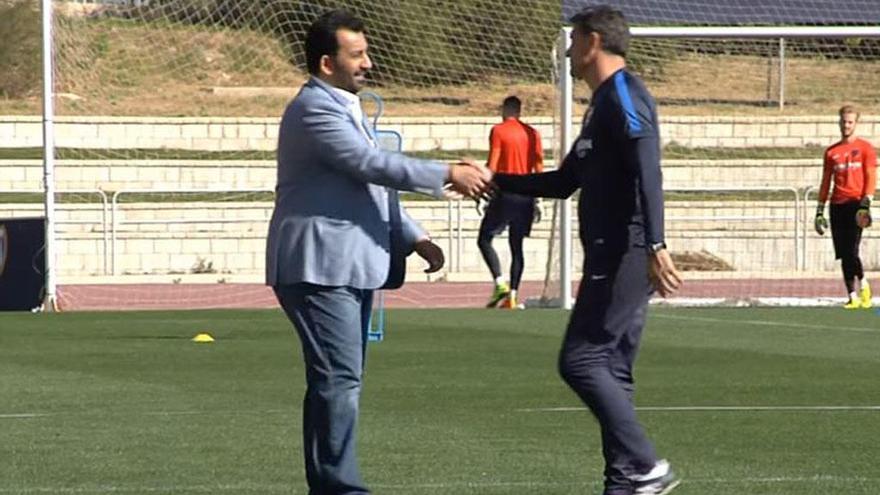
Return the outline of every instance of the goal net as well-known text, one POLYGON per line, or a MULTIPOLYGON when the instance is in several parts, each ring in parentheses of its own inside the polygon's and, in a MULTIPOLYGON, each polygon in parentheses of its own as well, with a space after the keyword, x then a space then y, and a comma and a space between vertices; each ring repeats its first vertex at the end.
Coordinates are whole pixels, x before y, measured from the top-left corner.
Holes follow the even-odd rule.
MULTIPOLYGON (((551 54, 564 19, 588 2, 549 0, 374 1, 200 0, 55 1, 53 30, 56 122, 56 185, 59 202, 57 264, 60 284, 87 283, 94 277, 136 277, 167 282, 196 278, 213 283, 261 282, 266 219, 271 213, 278 117, 306 78, 301 44, 306 28, 322 11, 346 6, 366 21, 374 64, 368 86, 386 102, 380 126, 402 133, 404 151, 451 160, 465 153, 484 158, 489 128, 498 121, 498 105, 505 96, 516 94, 524 100, 525 120, 539 126, 552 165, 565 149, 559 129, 566 120, 576 128, 589 101, 589 89, 576 83, 564 113, 557 82, 568 74, 551 54)), ((785 297, 807 289, 827 298, 843 294, 829 240, 815 235, 811 228, 822 148, 837 139, 836 110, 845 98, 861 108, 860 134, 880 144, 878 5, 870 0, 800 2, 798 8, 758 2, 646 2, 610 1, 625 12, 635 27, 843 27, 868 29, 858 35, 674 36, 637 33, 628 61, 658 99, 663 137, 668 240, 677 261, 702 292, 690 295, 742 300, 763 295, 785 297)), ((0 161, 9 173, 0 176, 0 191, 10 216, 22 215, 40 201, 28 199, 21 208, 16 190, 42 190, 39 84, 39 1, 0 0, 0 64, 9 69, 0 83, 0 161)), ((449 257, 449 279, 488 280, 475 245, 479 219, 469 205, 463 208, 425 207, 425 222, 449 257)), ((556 204, 526 242, 526 277, 535 284, 522 293, 560 299, 560 212, 556 204)), ((862 259, 872 274, 880 265, 873 230, 866 232, 862 259)), ((571 272, 576 279, 583 259, 573 233, 571 272)), ((109 288, 108 297, 124 292, 109 288)))
MULTIPOLYGON (((369 87, 386 101, 381 129, 387 119, 407 117, 421 120, 427 133, 432 119, 497 118, 499 102, 511 92, 524 97, 531 116, 551 115, 554 107, 551 63, 548 58, 558 24, 560 4, 554 0, 500 2, 476 0, 449 2, 406 0, 401 2, 248 0, 100 0, 54 2, 53 22, 57 212, 57 272, 63 301, 65 284, 87 285, 95 281, 161 282, 184 286, 190 280, 230 284, 244 280, 258 284, 262 281, 266 220, 271 213, 277 124, 285 106, 307 78, 302 43, 306 29, 322 11, 343 6, 365 20, 375 66, 369 75, 369 87), (72 191, 90 199, 87 216, 84 203, 67 204, 72 191)), ((42 190, 41 151, 39 84, 39 0, 0 0, 0 26, 3 30, 0 65, 15 41, 22 54, 12 54, 34 65, 37 77, 15 77, 22 84, 0 83, 0 116, 0 138, 10 129, 16 139, 0 144, 21 149, 0 151, 0 160, 10 159, 15 181, 0 179, 0 191, 12 203, 19 201, 11 190, 42 190)), ((463 143, 425 136, 422 154, 444 158, 486 153, 463 143)), ((118 296, 119 302, 132 299, 120 286, 94 289, 95 299, 118 296)), ((467 220, 462 246, 475 246, 473 220, 467 220)), ((39 209, 41 198, 30 198, 28 208, 7 207, 11 215, 39 209)), ((488 142, 482 125, 476 126, 474 142, 488 142)), ((441 238, 452 229, 434 225, 444 246, 453 240, 441 238)), ((547 124, 547 148, 552 147, 552 125, 547 124)), ((392 124, 386 128, 416 135, 392 124)))
MULTIPOLYGON (((628 55, 628 66, 643 78, 657 100, 661 120, 667 239, 673 256, 688 281, 678 300, 693 303, 762 304, 837 304, 846 295, 830 240, 816 235, 812 226, 824 148, 838 140, 837 109, 844 103, 854 104, 862 113, 858 134, 876 143, 880 141, 878 118, 880 85, 872 75, 880 66, 880 6, 866 2, 805 2, 809 8, 718 2, 612 2, 623 9, 630 20, 634 37, 628 55)), ((541 302, 562 302, 565 274, 579 272, 584 257, 574 242, 572 266, 547 271, 541 302)), ((560 73, 561 89, 572 83, 573 99, 562 99, 563 115, 579 119, 589 104, 589 88, 560 73)), ((870 280, 876 278, 880 257, 873 231, 866 231, 861 256, 870 280)), ((551 240, 551 267, 560 267, 561 241, 551 240)), ((590 2, 564 2, 563 15, 571 15, 590 2)), ((566 41, 569 32, 562 32, 560 42, 566 41)))

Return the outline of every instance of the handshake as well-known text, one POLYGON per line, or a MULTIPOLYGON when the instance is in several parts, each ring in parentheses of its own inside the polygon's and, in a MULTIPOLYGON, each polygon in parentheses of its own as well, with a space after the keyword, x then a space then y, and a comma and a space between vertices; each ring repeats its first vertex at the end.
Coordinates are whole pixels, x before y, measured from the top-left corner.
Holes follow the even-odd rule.
POLYGON ((461 197, 466 197, 476 199, 484 198, 485 199, 491 198, 495 194, 496 186, 492 181, 493 173, 488 168, 478 165, 473 159, 467 158, 463 158, 462 160, 450 166, 447 178, 447 183, 444 188, 447 196, 452 198, 461 197))

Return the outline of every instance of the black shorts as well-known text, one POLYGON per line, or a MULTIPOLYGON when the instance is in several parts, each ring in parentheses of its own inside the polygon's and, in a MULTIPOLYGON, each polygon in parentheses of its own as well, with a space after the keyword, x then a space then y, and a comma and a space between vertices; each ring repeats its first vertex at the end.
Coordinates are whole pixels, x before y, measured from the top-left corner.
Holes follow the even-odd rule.
POLYGON ((856 213, 860 205, 858 201, 830 205, 830 224, 836 259, 840 259, 844 257, 858 257, 859 251, 859 246, 862 234, 862 229, 856 224, 856 213))
POLYGON ((530 235, 534 213, 535 199, 531 197, 501 191, 498 196, 491 200, 485 211, 480 227, 480 235, 490 234, 494 236, 503 232, 505 228, 510 227, 510 235, 515 236, 526 237, 530 235))

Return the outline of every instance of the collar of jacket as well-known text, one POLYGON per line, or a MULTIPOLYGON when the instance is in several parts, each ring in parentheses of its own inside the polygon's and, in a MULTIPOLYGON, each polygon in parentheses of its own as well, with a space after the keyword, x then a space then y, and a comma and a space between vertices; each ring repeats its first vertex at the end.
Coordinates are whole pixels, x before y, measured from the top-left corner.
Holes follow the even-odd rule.
POLYGON ((335 91, 333 86, 318 78, 312 75, 307 83, 308 86, 317 87, 325 91, 335 101, 347 108, 350 102, 348 101, 341 95, 336 91, 335 91))

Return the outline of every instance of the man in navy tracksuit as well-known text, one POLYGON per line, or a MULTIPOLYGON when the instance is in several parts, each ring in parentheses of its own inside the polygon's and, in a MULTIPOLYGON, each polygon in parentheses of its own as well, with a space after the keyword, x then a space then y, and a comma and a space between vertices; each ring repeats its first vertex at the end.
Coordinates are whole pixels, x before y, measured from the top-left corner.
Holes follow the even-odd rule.
POLYGON ((581 188, 578 206, 581 239, 586 260, 576 304, 565 334, 559 361, 560 375, 585 403, 600 423, 605 467, 605 495, 665 495, 680 483, 667 462, 659 458, 637 419, 632 399, 634 389, 632 370, 645 321, 649 296, 655 288, 664 298, 680 288, 681 280, 664 243, 663 199, 658 124, 654 100, 640 80, 625 69, 625 58, 630 33, 624 15, 608 6, 586 8, 574 17, 571 50, 572 75, 586 81, 594 93, 581 132, 559 169, 545 173, 520 176, 496 174, 494 180, 499 190, 534 196, 566 198, 581 188))

